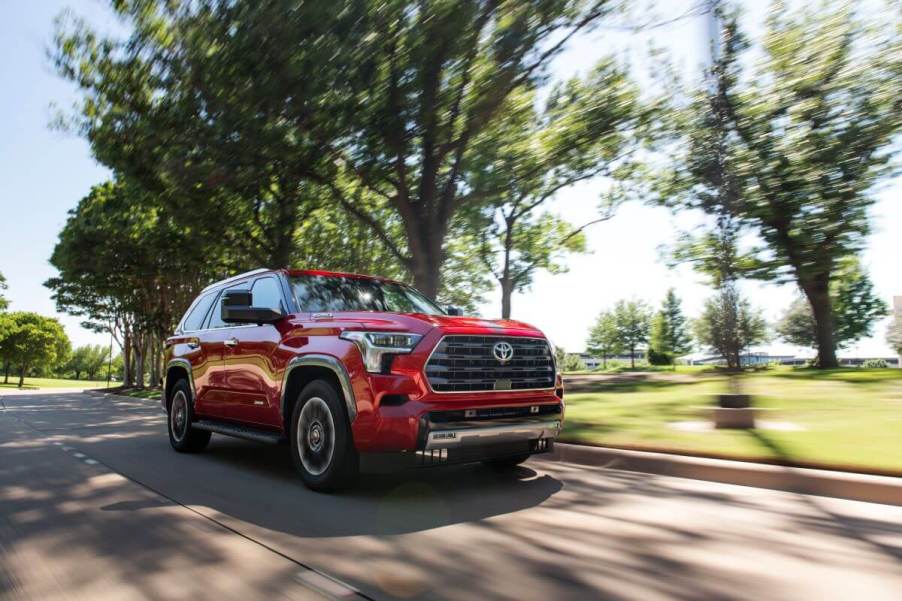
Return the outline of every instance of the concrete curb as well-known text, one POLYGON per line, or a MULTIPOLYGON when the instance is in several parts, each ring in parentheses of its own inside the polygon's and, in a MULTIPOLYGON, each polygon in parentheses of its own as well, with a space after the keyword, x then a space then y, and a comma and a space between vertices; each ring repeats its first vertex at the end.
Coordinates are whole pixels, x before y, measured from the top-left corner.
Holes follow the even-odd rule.
MULTIPOLYGON (((685 478, 845 499, 902 506, 902 478, 806 468, 787 467, 743 461, 706 458, 654 452, 627 450, 562 443, 557 442, 552 455, 540 456, 555 461, 583 465, 685 478)), ((159 399, 145 399, 112 393, 84 390, 92 396, 108 396, 132 401, 141 400, 159 404, 159 399)))
POLYGON ((562 443, 555 443, 551 460, 606 468, 648 473, 785 491, 790 492, 902 506, 902 478, 803 468, 788 467, 748 462, 706 458, 650 452, 586 446, 562 443))

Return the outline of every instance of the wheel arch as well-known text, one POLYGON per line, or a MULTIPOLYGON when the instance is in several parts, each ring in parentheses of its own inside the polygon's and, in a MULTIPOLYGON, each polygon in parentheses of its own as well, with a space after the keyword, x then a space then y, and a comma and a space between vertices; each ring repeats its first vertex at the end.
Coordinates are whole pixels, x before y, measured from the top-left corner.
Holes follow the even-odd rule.
POLYGON ((177 382, 181 379, 187 379, 192 397, 192 402, 196 397, 190 362, 185 359, 173 359, 168 362, 164 382, 164 399, 167 412, 170 404, 172 390, 177 382))
POLYGON ((280 403, 280 408, 283 428, 288 432, 290 419, 300 393, 307 384, 317 379, 323 379, 330 381, 343 398, 349 423, 353 423, 357 415, 356 399, 354 395, 349 374, 339 359, 330 355, 311 354, 296 357, 289 362, 284 375, 280 403))

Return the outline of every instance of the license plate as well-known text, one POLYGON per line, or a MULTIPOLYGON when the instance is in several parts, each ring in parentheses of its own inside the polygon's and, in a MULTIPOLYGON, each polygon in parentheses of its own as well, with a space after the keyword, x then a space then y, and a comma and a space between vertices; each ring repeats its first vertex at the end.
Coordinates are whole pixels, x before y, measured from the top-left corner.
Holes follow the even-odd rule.
POLYGON ((511 390, 512 384, 510 379, 500 379, 495 381, 494 390, 511 390))

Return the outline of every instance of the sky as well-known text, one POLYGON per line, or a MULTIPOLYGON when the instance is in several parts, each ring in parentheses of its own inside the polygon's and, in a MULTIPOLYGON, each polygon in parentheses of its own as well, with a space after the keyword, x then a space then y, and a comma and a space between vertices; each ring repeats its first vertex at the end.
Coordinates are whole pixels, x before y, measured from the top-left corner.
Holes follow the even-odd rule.
MULTIPOLYGON (((6 275, 11 309, 33 311, 59 318, 74 344, 109 344, 109 338, 80 328, 79 318, 57 313, 43 282, 57 274, 48 261, 68 212, 96 184, 109 177, 109 171, 93 159, 86 141, 72 134, 52 130, 49 125, 58 109, 70 107, 76 99, 74 88, 56 75, 45 52, 52 39, 54 17, 68 7, 103 30, 120 27, 101 0, 64 1, 43 0, 35 2, 0 2, 0 120, 0 273, 6 275)), ((664 209, 632 204, 621 208, 612 220, 594 226, 586 233, 590 253, 569 257, 569 272, 557 275, 539 273, 531 289, 513 297, 513 317, 539 326, 555 343, 571 351, 583 350, 587 333, 598 313, 624 298, 641 299, 657 307, 669 287, 675 288, 688 315, 697 315, 711 291, 689 267, 668 268, 661 246, 671 243, 678 232, 698 224, 695 215, 674 215, 664 209)), ((648 43, 667 49, 686 78, 696 77, 707 53, 707 24, 704 17, 695 17, 637 34, 614 28, 602 29, 581 39, 553 64, 552 77, 561 78, 585 71, 602 55, 614 53, 632 62, 642 83, 648 43)), ((902 205, 902 178, 885 183, 871 212, 874 232, 862 257, 878 292, 888 303, 902 291, 898 260, 902 255, 902 205)), ((575 224, 592 220, 604 182, 592 182, 565 190, 548 206, 575 224)), ((792 285, 743 283, 744 292, 772 323, 797 294, 792 285)), ((876 323, 874 336, 843 352, 840 356, 892 356, 884 338, 887 320, 876 323)), ((767 2, 746 0, 743 25, 752 37, 759 36, 767 2)), ((661 19, 680 15, 696 3, 692 0, 659 2, 661 19)), ((761 348, 776 354, 813 355, 811 351, 774 342, 761 348)), ((495 292, 479 310, 485 318, 500 315, 500 293, 495 292)), ((621 22, 647 23, 649 15, 637 14, 621 22)))

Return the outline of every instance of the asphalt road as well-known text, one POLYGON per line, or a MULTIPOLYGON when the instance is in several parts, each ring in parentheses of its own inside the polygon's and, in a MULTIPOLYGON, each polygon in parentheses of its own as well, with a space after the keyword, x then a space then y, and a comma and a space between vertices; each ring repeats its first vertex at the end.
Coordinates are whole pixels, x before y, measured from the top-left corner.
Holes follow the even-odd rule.
POLYGON ((51 393, 0 397, 0 599, 298 599, 337 598, 482 600, 487 599, 902 599, 902 508, 535 460, 505 477, 478 466, 435 469, 403 474, 366 476, 354 492, 331 496, 308 492, 294 475, 286 447, 270 447, 216 436, 205 454, 180 455, 170 450, 159 403, 73 393, 51 393))

